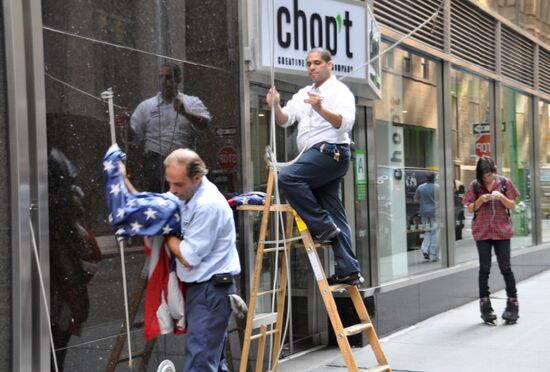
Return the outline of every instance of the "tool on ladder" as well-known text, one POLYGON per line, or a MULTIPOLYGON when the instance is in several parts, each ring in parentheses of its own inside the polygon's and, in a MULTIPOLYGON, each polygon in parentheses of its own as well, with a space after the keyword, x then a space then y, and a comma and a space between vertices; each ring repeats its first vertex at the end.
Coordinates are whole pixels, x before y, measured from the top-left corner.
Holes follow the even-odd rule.
POLYGON ((376 358, 378 365, 367 370, 373 372, 391 372, 391 368, 388 363, 358 288, 345 284, 329 285, 317 252, 319 244, 315 244, 305 223, 288 204, 272 204, 272 197, 276 171, 271 167, 268 176, 265 202, 263 206, 244 205, 237 209, 263 212, 260 228, 255 262, 255 266, 248 308, 248 313, 241 358, 240 372, 246 372, 252 341, 258 340, 258 348, 255 371, 261 372, 263 367, 266 342, 267 336, 273 336, 272 359, 269 371, 277 371, 282 337, 282 328, 287 288, 288 258, 286 254, 282 255, 280 270, 279 286, 272 290, 259 292, 263 261, 265 256, 272 253, 276 253, 290 249, 291 244, 297 240, 302 240, 307 254, 328 315, 335 333, 337 342, 349 371, 358 371, 358 367, 352 352, 348 337, 357 334, 365 332, 376 358), (361 323, 344 328, 332 292, 347 290, 361 323), (269 215, 274 212, 286 213, 286 219, 285 234, 282 240, 268 241, 268 233, 269 215), (275 293, 277 309, 274 313, 255 314, 258 297, 275 293), (294 221, 300 234, 298 237, 289 238, 293 233, 294 221))

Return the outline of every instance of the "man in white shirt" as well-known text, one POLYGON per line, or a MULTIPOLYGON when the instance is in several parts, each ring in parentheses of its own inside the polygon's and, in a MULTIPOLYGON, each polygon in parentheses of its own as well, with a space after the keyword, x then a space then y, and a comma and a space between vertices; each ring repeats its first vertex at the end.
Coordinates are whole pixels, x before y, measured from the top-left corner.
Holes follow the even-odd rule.
POLYGON ((130 119, 130 125, 137 143, 143 147, 144 154, 142 175, 147 178, 142 185, 143 189, 153 192, 164 192, 163 160, 172 151, 179 148, 189 148, 194 149, 197 132, 206 128, 212 119, 204 103, 197 97, 187 95, 177 90, 182 81, 181 68, 176 64, 166 64, 161 66, 159 75, 161 91, 156 95, 140 103, 133 113, 130 119))
POLYGON ((181 200, 181 219, 182 237, 168 236, 166 241, 171 251, 178 259, 177 274, 180 280, 186 284, 186 309, 187 324, 186 349, 183 370, 187 372, 209 372, 228 371, 224 356, 224 347, 227 340, 227 331, 231 310, 228 295, 236 292, 233 276, 240 273, 240 264, 236 244, 236 234, 232 210, 224 197, 213 183, 206 178, 207 170, 201 158, 190 149, 177 149, 165 158, 165 176, 171 192, 181 200))
POLYGON ((266 98, 268 105, 273 104, 276 123, 286 128, 298 121, 298 149, 306 149, 296 162, 281 169, 278 180, 279 185, 284 191, 289 202, 306 223, 316 241, 331 240, 336 262, 334 275, 328 278, 329 284, 343 283, 353 285, 360 285, 364 280, 360 272, 359 264, 352 249, 351 230, 347 220, 341 198, 341 182, 349 167, 351 156, 349 135, 355 120, 355 99, 350 90, 332 75, 332 55, 324 48, 315 48, 308 52, 307 59, 308 74, 314 83, 297 92, 283 109, 280 104, 280 96, 275 87, 271 88, 266 98))

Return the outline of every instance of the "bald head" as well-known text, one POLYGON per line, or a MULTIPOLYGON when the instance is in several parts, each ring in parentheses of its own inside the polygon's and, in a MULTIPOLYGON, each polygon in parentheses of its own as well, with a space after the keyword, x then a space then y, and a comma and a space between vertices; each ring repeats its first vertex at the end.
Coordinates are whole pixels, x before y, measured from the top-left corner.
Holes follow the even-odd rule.
POLYGON ((207 175, 208 171, 204 162, 197 153, 189 149, 185 149, 181 148, 175 150, 165 158, 164 165, 167 166, 175 164, 181 167, 185 167, 187 172, 187 176, 191 178, 195 176, 202 176, 207 175))

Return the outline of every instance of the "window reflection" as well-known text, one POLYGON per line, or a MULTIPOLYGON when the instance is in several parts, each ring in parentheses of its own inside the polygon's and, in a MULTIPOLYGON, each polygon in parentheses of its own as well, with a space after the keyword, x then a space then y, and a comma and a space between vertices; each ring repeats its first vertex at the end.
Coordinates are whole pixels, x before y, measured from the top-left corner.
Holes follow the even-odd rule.
POLYGON ((541 223, 542 241, 546 242, 550 241, 550 103, 545 101, 541 101, 538 108, 539 122, 540 148, 539 158, 540 160, 540 179, 541 211, 541 216, 540 214, 541 223))
POLYGON ((376 103, 375 139, 377 168, 379 229, 378 234, 380 260, 379 265, 380 281, 385 282, 410 275, 435 269, 441 267, 442 229, 442 193, 439 157, 438 133, 440 120, 440 99, 438 73, 440 65, 429 59, 406 50, 395 48, 391 56, 393 64, 386 59, 383 72, 384 87, 382 100, 376 103), (421 200, 431 205, 421 205, 421 200), (399 66, 397 70, 391 66, 399 66))
POLYGON ((501 100, 502 123, 501 127, 502 141, 502 156, 501 165, 503 174, 512 180, 520 195, 516 200, 516 207, 511 214, 514 231, 514 236, 512 240, 512 249, 532 245, 532 196, 531 168, 532 164, 531 137, 531 98, 508 87, 502 87, 501 100))
MULTIPOLYGON (((60 178, 52 173, 49 190, 50 206, 50 241, 52 301, 52 320, 61 329, 55 339, 58 356, 66 371, 106 370, 119 334, 123 334, 124 309, 120 258, 112 230, 107 220, 106 204, 103 192, 102 165, 103 155, 111 143, 107 107, 100 97, 100 93, 111 87, 114 93, 117 143, 128 155, 128 168, 140 189, 159 190, 163 185, 160 166, 156 172, 146 168, 161 162, 146 161, 144 153, 152 136, 132 131, 131 118, 141 119, 136 110, 142 102, 156 95, 170 84, 184 94, 185 113, 171 112, 168 128, 160 132, 162 143, 158 154, 164 155, 173 146, 194 147, 209 168, 209 178, 226 194, 241 193, 239 58, 238 54, 237 1, 204 0, 200 1, 102 2, 45 0, 42 4, 48 147, 64 154, 78 172, 69 180, 83 191, 79 201, 83 206, 77 219, 88 233, 87 240, 95 238, 101 259, 92 278, 72 284, 79 294, 68 301, 62 295, 64 282, 57 282, 57 277, 74 279, 80 277, 79 261, 64 252, 81 245, 73 240, 71 245, 66 235, 84 234, 83 230, 70 231, 66 224, 73 221, 62 207, 64 200, 54 179, 60 178), (200 109, 188 104, 186 97, 197 97, 203 104, 200 109), (185 114, 195 114, 209 120, 205 127, 201 121, 193 122, 192 116, 185 114), (79 323, 67 332, 67 320, 79 323), (171 66, 169 79, 162 66, 171 66), (78 309, 72 315, 66 308, 78 309), (68 269, 78 274, 66 275, 68 269), (179 69, 181 81, 176 82, 179 69)), ((130 239, 125 254, 128 295, 136 297, 134 325, 131 330, 134 351, 142 351, 144 346, 142 323, 143 318, 142 273, 147 266, 142 239, 130 239)), ((184 337, 166 335, 163 342, 157 342, 149 359, 151 369, 168 356, 177 364, 181 362, 184 337)), ((126 345, 124 341, 120 358, 127 357, 126 345)), ((142 115, 150 119, 156 115, 152 110, 142 115)))
POLYGON ((473 216, 462 205, 462 198, 466 189, 475 178, 475 169, 477 158, 483 155, 493 156, 492 147, 494 142, 491 138, 491 130, 492 123, 491 114, 490 83, 486 80, 460 70, 451 69, 452 129, 452 146, 454 189, 455 241, 455 259, 457 263, 477 259, 477 253, 471 230, 471 223, 473 216))

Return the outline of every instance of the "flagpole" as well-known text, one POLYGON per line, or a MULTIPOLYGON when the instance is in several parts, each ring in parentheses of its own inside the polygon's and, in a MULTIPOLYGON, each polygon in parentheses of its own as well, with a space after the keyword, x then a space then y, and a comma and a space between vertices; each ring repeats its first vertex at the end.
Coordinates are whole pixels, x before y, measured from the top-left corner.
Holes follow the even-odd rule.
MULTIPOLYGON (((131 369, 132 367, 132 355, 130 331, 129 311, 127 289, 125 262, 124 251, 124 238, 120 237, 116 238, 120 254, 123 285, 123 293, 125 309, 126 326, 128 349, 128 364, 131 369)), ((111 139, 112 144, 116 144, 116 137, 114 116, 113 93, 112 88, 108 88, 108 90, 101 93, 101 98, 108 101, 109 118, 111 139)))

